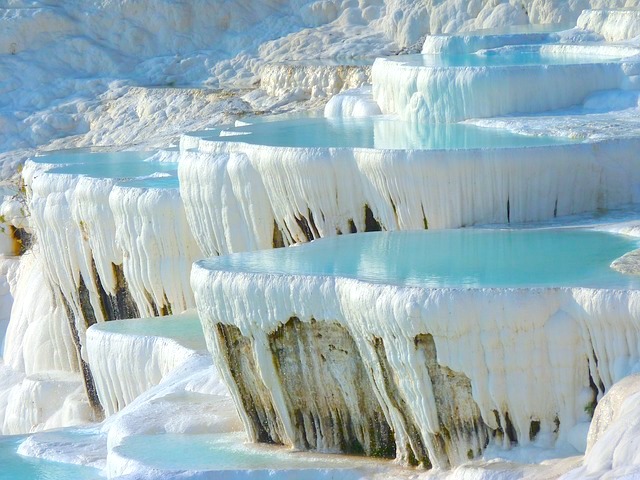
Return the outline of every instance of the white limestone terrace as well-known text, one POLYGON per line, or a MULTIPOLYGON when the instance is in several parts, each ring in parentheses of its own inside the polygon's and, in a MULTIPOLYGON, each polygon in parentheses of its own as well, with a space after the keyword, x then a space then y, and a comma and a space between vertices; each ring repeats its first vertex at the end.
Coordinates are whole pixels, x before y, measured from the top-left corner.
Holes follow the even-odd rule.
MULTIPOLYGON (((225 475, 229 477, 253 475, 260 479, 267 471, 256 470, 250 473, 245 470, 246 463, 265 461, 265 452, 235 444, 234 436, 219 435, 213 432, 238 432, 238 426, 233 407, 222 387, 197 387, 204 382, 219 382, 217 373, 207 358, 197 354, 202 347, 202 339, 197 338, 197 325, 193 316, 184 324, 163 319, 133 320, 103 324, 89 330, 90 343, 95 332, 98 345, 114 354, 96 357, 96 361, 105 367, 96 369, 114 384, 108 388, 136 390, 137 384, 149 381, 150 376, 146 369, 144 359, 151 367, 152 373, 175 361, 173 354, 184 352, 187 363, 164 376, 160 386, 152 388, 118 414, 112 415, 102 429, 109 438, 109 448, 105 446, 106 439, 89 439, 88 432, 76 437, 63 433, 57 437, 41 434, 30 438, 20 449, 23 454, 66 462, 90 464, 105 469, 109 478, 127 472, 133 478, 170 478, 179 474, 189 478, 200 478, 208 474, 225 475), (198 453, 210 456, 223 455, 226 461, 235 462, 228 452, 240 454, 242 463, 235 472, 212 470, 198 453), (179 459, 184 470, 172 468, 168 465, 176 445, 184 445, 185 457, 179 459), (141 348, 155 353, 150 357, 135 356, 136 360, 129 362, 123 352, 140 352, 141 348), (168 443, 174 446, 167 455, 163 455, 161 448, 168 443), (224 444, 220 451, 214 444, 220 441, 224 444), (122 343, 132 348, 117 348, 122 343), (172 433, 164 438, 166 432, 172 433)), ((354 468, 359 464, 351 460, 320 458, 319 468, 310 468, 309 458, 288 458, 289 453, 272 450, 270 459, 289 461, 289 468, 305 468, 305 471, 280 470, 278 476, 296 478, 301 475, 318 476, 336 474, 336 468, 354 468)), ((385 463, 368 468, 357 468, 358 478, 387 478, 392 475, 396 478, 413 478, 417 472, 397 470, 385 463)), ((518 467, 511 464, 504 464, 505 471, 517 471, 522 468, 531 473, 539 473, 552 467, 518 467)), ((483 472, 482 462, 473 467, 467 466, 464 471, 475 468, 483 472)), ((568 467, 562 464, 556 467, 561 474, 568 467)), ((615 214, 616 221, 627 214, 615 214)), ((546 455, 563 454, 557 452, 546 455)))
MULTIPOLYGON (((523 221, 637 202, 637 140, 634 136, 632 92, 588 96, 584 106, 596 100, 603 110, 591 133, 574 135, 575 129, 540 128, 541 134, 518 139, 518 148, 449 150, 416 147, 416 141, 428 143, 421 131, 402 132, 402 123, 384 122, 373 128, 378 147, 252 145, 243 127, 223 129, 227 144, 198 136, 184 137, 180 177, 191 184, 189 220, 200 245, 196 244, 181 208, 187 187, 178 192, 174 164, 112 169, 99 161, 86 171, 76 165, 56 166, 46 172, 31 164, 25 169, 33 216, 24 226, 37 232, 38 245, 23 262, 4 360, 16 366, 15 376, 3 376, 4 431, 16 432, 95 420, 85 393, 88 352, 82 336, 88 322, 109 318, 118 308, 137 316, 176 312, 194 303, 187 279, 190 262, 201 255, 275 246, 354 230, 438 227, 483 222, 523 221), (550 197, 537 208, 534 202, 545 195, 543 180, 552 185, 550 197), (606 110, 606 101, 620 100, 626 112, 606 110), (494 197, 478 190, 494 188, 497 173, 500 193, 494 197), (412 192, 427 186, 428 198, 412 199, 412 192), (382 145, 391 138, 408 154, 382 145), (448 211, 448 194, 460 201, 448 211), (472 198, 458 196, 474 184, 472 198), (31 291, 44 292, 33 303, 31 291), (613 140, 624 129, 629 134, 620 140, 613 140), (451 177, 458 185, 449 192, 451 177), (628 126, 619 129, 617 117, 628 126)), ((250 17, 257 29, 235 30, 252 2, 227 2, 233 13, 201 36, 179 32, 208 28, 218 11, 205 1, 193 3, 191 13, 175 17, 173 2, 161 2, 149 19, 147 8, 97 1, 83 6, 97 15, 76 16, 74 2, 56 7, 33 2, 35 8, 17 12, 12 1, 2 21, 17 13, 29 20, 0 33, 26 40, 0 58, 0 64, 9 74, 8 92, 0 106, 1 148, 38 145, 74 133, 78 138, 53 141, 83 144, 155 142, 182 129, 228 117, 218 110, 229 107, 232 112, 250 111, 259 92, 222 101, 228 93, 171 89, 150 91, 130 84, 221 85, 240 78, 246 87, 256 81, 264 62, 280 62, 287 51, 299 59, 321 51, 332 57, 341 52, 390 52, 420 44, 425 32, 469 30, 509 23, 573 20, 583 6, 601 7, 600 1, 499 3, 470 3, 465 11, 458 11, 454 2, 393 2, 265 2, 250 17), (195 51, 224 33, 223 52, 195 51), (118 39, 100 26, 120 24, 118 39), (326 29, 298 28, 328 21, 326 29), (28 22, 53 29, 23 28, 28 22), (266 43, 286 31, 293 34, 266 43), (192 13, 207 12, 193 22, 192 13)), ((157 356, 149 362, 163 372, 161 384, 132 401, 140 386, 155 383, 139 372, 120 379, 113 372, 119 363, 104 362, 102 396, 117 398, 109 407, 111 413, 126 404, 122 415, 113 414, 105 425, 114 472, 122 466, 120 445, 130 436, 169 432, 178 434, 226 430, 233 416, 218 416, 218 402, 233 412, 209 360, 201 355, 186 355, 181 367, 157 356)), ((465 133, 479 130, 471 125, 443 128, 443 137, 469 139, 465 133)), ((599 367, 596 375, 616 374, 630 370, 629 364, 599 367)), ((318 95, 339 88, 318 77, 315 85, 318 95)), ((638 74, 625 69, 624 88, 635 88, 638 74)), ((599 309, 599 296, 592 300, 585 292, 577 303, 599 309)), ((526 418, 518 416, 519 440, 526 442, 526 418)), ((138 463, 134 477, 145 470, 150 475, 151 464, 138 463)), ((143 350, 156 352, 161 340, 148 342, 143 350)), ((512 417, 500 420, 507 438, 512 417)), ((567 435, 576 443, 580 427, 567 435)), ((462 459, 469 451, 446 453, 462 459)), ((557 115, 560 123, 573 115, 557 115)), ((340 111, 351 116, 355 107, 340 111)), ((282 102, 295 100, 296 92, 282 102)))
POLYGON ((119 320, 95 325, 88 329, 86 349, 97 389, 108 417, 102 425, 45 432, 27 437, 18 448, 21 455, 66 463, 88 465, 99 469, 109 478, 264 478, 273 475, 273 470, 278 469, 278 478, 360 478, 374 474, 409 473, 396 465, 362 458, 292 452, 274 446, 248 445, 229 394, 217 375, 206 347, 199 318, 193 311, 179 315, 156 318, 119 320))
POLYGON ((61 306, 55 303, 42 270, 41 257, 32 253, 21 256, 19 267, 5 274, 11 293, 5 292, 3 301, 14 300, 4 342, 2 374, 2 395, 0 401, 1 430, 3 434, 15 434, 87 422, 94 418, 85 391, 75 346, 69 333, 68 320, 61 306))
MULTIPOLYGON (((151 165, 139 164, 139 160, 147 156, 147 154, 143 154, 132 163, 125 161, 120 166, 116 165, 112 165, 105 161, 101 162, 99 161, 89 166, 84 165, 82 160, 73 164, 73 156, 71 160, 67 158, 65 161, 70 164, 63 167, 58 166, 41 174, 33 174, 34 180, 37 175, 46 175, 57 176, 67 180, 73 176, 81 176, 78 182, 83 181, 88 182, 87 189, 95 189, 96 181, 105 181, 105 178, 94 178, 104 176, 113 177, 118 179, 109 192, 107 196, 111 208, 111 198, 113 191, 122 190, 122 196, 128 191, 132 196, 132 201, 136 199, 146 191, 163 190, 172 191, 176 191, 177 185, 176 178, 170 174, 175 165, 168 164, 164 165, 150 164, 151 165), (130 180, 120 180, 120 176, 125 175, 142 175, 141 178, 130 180), (169 171, 165 171, 164 176, 157 176, 149 173, 164 169, 169 171)), ((102 200, 103 196, 94 201, 90 197, 84 204, 78 204, 76 208, 81 208, 90 212, 90 207, 97 205, 107 205, 102 200)), ((120 393, 115 392, 121 387, 117 387, 113 389, 113 395, 117 397, 116 404, 121 406, 129 402, 133 395, 126 394, 119 398, 120 393)), ((387 137, 397 137, 395 132, 401 130, 401 124, 389 130, 382 128, 378 130, 383 137, 386 131, 387 137)), ((132 251, 133 247, 128 247, 125 242, 115 244, 116 250, 123 247, 125 252, 132 251)), ((160 214, 164 219, 163 209, 154 208, 150 209, 150 215, 160 214)), ((518 138, 518 141, 529 141, 535 143, 545 143, 545 140, 536 139, 518 138)), ((100 233, 92 233, 89 229, 85 241, 93 237, 98 238, 102 238, 100 233)), ((79 220, 88 223, 84 228, 88 230, 90 222, 97 223, 94 217, 87 217, 87 220, 79 220)), ((173 208, 181 208, 179 203, 175 198, 171 197, 170 202, 173 208)), ((136 218, 141 214, 134 209, 128 207, 127 211, 136 218)), ((55 162, 47 163, 46 157, 39 159, 49 168, 56 164, 55 162)), ((251 197, 246 197, 247 203, 247 208, 256 208, 252 203, 251 197)), ((31 166, 28 165, 25 174, 29 179, 31 166)), ((184 272, 188 271, 186 266, 188 263, 186 261, 182 268, 184 272)), ((151 263, 152 268, 157 265, 152 260, 145 260, 151 263)), ((463 126, 463 130, 467 130, 474 131, 473 127, 469 129, 463 126)), ((232 233, 236 231, 232 228, 229 228, 228 232, 232 233)), ((167 282, 164 279, 161 283, 166 287, 167 282)), ((168 226, 168 232, 176 227, 168 226)), ((229 129, 225 132, 233 133, 233 129, 229 129)), ((108 224, 104 223, 101 228, 106 228, 108 224)), ((106 216, 100 216, 103 220, 109 218, 106 216)), ((138 270, 133 270, 132 275, 136 274, 138 270)), ((199 173, 204 176, 204 169, 199 173)), ((119 225, 118 221, 114 220, 115 225, 119 225)), ((70 197, 73 202, 75 194, 70 197)), ((149 270, 146 266, 142 271, 149 270)), ((548 140, 552 143, 557 143, 553 140, 548 140)), ((229 216, 229 210, 224 214, 229 216)), ((180 245, 174 249, 180 250, 180 245)), ((227 218, 234 218, 232 214, 227 218)), ((238 169, 238 174, 243 173, 238 169)), ((86 211, 83 215, 89 215, 86 211)), ((129 278, 125 272, 125 278, 129 278)), ((136 294, 134 289, 132 295, 136 294)), ((142 260, 141 264, 146 264, 142 260)), ((114 410, 121 407, 117 406, 114 410)), ((409 138, 407 142, 412 141, 409 138)), ((132 154, 134 157, 138 154, 132 154)), ((60 163, 60 157, 57 162, 60 163)), ((132 220, 131 223, 137 223, 132 220)), ((94 249, 98 251, 99 247, 94 249)), ((157 156, 155 160, 159 160, 157 156)), ((244 192, 247 194, 252 192, 244 192)), ((85 225, 79 223, 77 225, 85 225)), ((110 391, 107 387, 106 391, 110 391)), ((257 216, 254 218, 261 218, 257 216)))
POLYGON ((87 330, 86 353, 96 387, 98 396, 107 416, 113 415, 152 387, 159 384, 163 378, 191 357, 207 351, 198 315, 192 312, 178 315, 106 322, 94 325, 87 330))
POLYGON ((198 317, 192 311, 178 316, 159 318, 121 320, 95 325, 88 331, 87 351, 100 393, 108 396, 105 406, 113 409, 106 420, 100 424, 44 432, 24 438, 18 450, 21 455, 70 464, 86 465, 99 469, 94 472, 108 478, 120 478, 127 473, 136 478, 174 478, 175 469, 164 469, 163 473, 157 469, 140 467, 134 476, 131 472, 132 464, 144 465, 144 456, 123 455, 120 447, 128 438, 173 439, 174 445, 170 452, 153 451, 162 459, 182 452, 175 449, 177 442, 193 439, 195 443, 206 435, 230 435, 241 442, 241 425, 225 386, 220 382, 206 348, 198 317))
MULTIPOLYGON (((31 359, 47 355, 48 349, 35 354, 30 350, 42 344, 51 346, 65 362, 49 361, 53 370, 60 369, 76 376, 81 388, 69 398, 70 405, 84 405, 88 401, 94 413, 78 415, 81 421, 99 418, 103 412, 87 360, 85 333, 88 326, 107 320, 181 312, 194 306, 192 293, 188 283, 188 266, 201 254, 187 226, 175 178, 175 152, 109 152, 73 151, 51 154, 28 161, 23 172, 30 218, 27 228, 38 240, 31 254, 36 265, 33 275, 24 278, 37 278, 42 291, 35 308, 28 296, 16 295, 15 315, 7 333, 11 346, 5 349, 5 361, 17 373, 34 371, 31 359), (15 342, 40 327, 40 339, 36 342, 15 342), (48 328, 42 328, 41 321, 47 321, 48 328)), ((42 418, 33 425, 45 424, 50 427, 70 424, 64 418, 52 419, 42 418)), ((38 410, 39 402, 22 402, 23 407, 38 410)), ((20 375, 12 382, 18 390, 22 381, 20 375)), ((48 371, 45 364, 35 371, 48 371)), ((59 398, 63 401, 70 395, 63 395, 59 398)))
MULTIPOLYGON (((452 54, 457 55, 469 53, 511 45, 561 43, 563 38, 567 36, 567 30, 571 29, 574 25, 551 23, 539 25, 530 24, 526 25, 505 26, 473 31, 460 32, 456 34, 436 34, 427 36, 422 47, 421 53, 429 55, 444 54, 452 54)), ((582 38, 588 38, 589 33, 585 31, 581 34, 582 38)), ((592 34, 591 40, 600 39, 592 34)))
MULTIPOLYGON (((147 317, 159 311, 184 310, 192 306, 191 293, 180 286, 180 262, 188 262, 200 255, 181 216, 181 205, 177 187, 175 153, 129 152, 96 153, 90 152, 63 152, 31 159, 25 167, 24 176, 28 192, 32 227, 41 238, 44 254, 50 257, 52 268, 60 250, 68 252, 67 268, 77 283, 79 274, 89 290, 97 321, 107 318, 97 307, 100 288, 113 297, 126 282, 138 313, 147 317), (65 230, 56 232, 56 226, 65 230)), ((72 300, 77 284, 65 285, 66 272, 50 273, 53 280, 72 300)))
POLYGON ((369 117, 381 114, 379 106, 373 99, 371 92, 371 86, 369 85, 339 93, 333 96, 326 104, 324 110, 324 116, 327 118, 335 118, 350 117, 354 118, 369 117))
POLYGON ((504 130, 467 128, 464 124, 412 125, 396 119, 372 117, 363 119, 350 118, 332 119, 315 118, 263 123, 226 129, 182 137, 179 167, 180 186, 188 221, 205 256, 240 251, 269 248, 342 233, 380 229, 390 230, 451 228, 476 224, 536 221, 638 202, 638 137, 579 142, 563 137, 506 135, 504 130), (221 205, 223 209, 212 209, 210 205, 221 205))
POLYGON ((610 140, 617 138, 630 138, 636 136, 640 133, 640 93, 635 90, 629 91, 612 90, 597 92, 587 97, 583 103, 569 108, 529 115, 511 115, 507 117, 468 120, 465 123, 492 128, 497 128, 516 133, 535 136, 542 135, 551 135, 580 140, 596 141, 605 139, 610 140))
POLYGON ((577 26, 582 29, 592 31, 598 33, 608 42, 617 42, 631 39, 640 36, 640 9, 636 8, 617 9, 613 8, 607 9, 587 9, 582 12, 578 18, 577 22, 577 26))
POLYGON ((632 418, 638 418, 638 412, 640 389, 640 377, 637 372, 624 378, 613 386, 600 402, 596 410, 588 435, 587 454, 583 465, 563 477, 566 480, 583 479, 590 480, 605 477, 610 470, 622 472, 629 478, 636 476, 640 473, 638 457, 638 449, 633 446, 631 440, 638 437, 638 422, 628 420, 632 418))
POLYGON ((334 96, 325 107, 326 120, 314 118, 222 128, 182 136, 179 174, 189 222, 204 253, 208 255, 285 245, 333 234, 378 229, 448 228, 478 224, 537 221, 602 208, 612 208, 637 201, 637 110, 638 46, 632 45, 553 44, 509 45, 520 41, 564 41, 600 38, 587 32, 545 33, 554 27, 527 27, 528 33, 459 36, 502 46, 469 53, 447 52, 440 56, 415 56, 378 59, 380 76, 374 72, 372 95, 364 88, 334 96), (407 122, 376 116, 379 112, 397 112, 407 122), (404 65, 418 76, 428 70, 425 83, 404 73, 404 65), (490 118, 467 120, 467 125, 449 123, 469 116, 490 118), (593 126, 591 119, 594 107, 603 117, 593 126), (223 210, 215 213, 207 205, 222 202, 223 210), (521 111, 545 112, 521 118, 515 116, 521 111), (429 83, 429 78, 444 85, 442 92, 429 83), (495 128, 474 131, 468 124, 495 128), (558 108, 574 104, 582 105, 567 111, 558 108), (254 203, 250 197, 263 199, 254 203))
POLYGON ((425 232, 372 233, 319 240, 297 248, 236 254, 195 263, 191 277, 208 345, 235 400, 250 438, 323 451, 354 451, 442 468, 458 465, 481 453, 488 442, 507 447, 513 442, 547 448, 568 443, 584 451, 590 408, 615 382, 637 368, 640 359, 637 310, 638 278, 623 275, 608 267, 615 258, 637 247, 637 240, 599 231, 563 230, 490 231, 472 230, 425 232))
POLYGON ((402 56, 377 59, 372 70, 373 94, 383 113, 399 115, 404 118, 423 123, 442 122, 456 122, 471 118, 493 117, 507 114, 540 112, 563 108, 583 102, 588 95, 600 90, 635 88, 633 79, 637 74, 640 50, 630 46, 592 46, 564 45, 542 45, 506 46, 469 53, 459 54, 402 56))

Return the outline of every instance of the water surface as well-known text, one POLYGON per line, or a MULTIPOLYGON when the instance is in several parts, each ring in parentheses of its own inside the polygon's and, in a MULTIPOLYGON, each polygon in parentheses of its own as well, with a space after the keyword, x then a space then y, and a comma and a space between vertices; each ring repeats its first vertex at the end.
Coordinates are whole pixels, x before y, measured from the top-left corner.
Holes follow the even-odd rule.
POLYGON ((617 63, 625 57, 621 55, 607 55, 597 52, 561 50, 556 51, 548 49, 517 47, 504 47, 469 53, 443 54, 423 54, 405 55, 385 58, 389 60, 411 66, 440 68, 459 67, 504 67, 527 66, 570 65, 605 63, 617 63))
POLYGON ((570 139, 545 136, 529 136, 512 133, 504 130, 480 127, 464 124, 417 124, 385 116, 374 116, 365 118, 291 118, 286 120, 262 122, 225 129, 222 137, 218 132, 213 133, 208 139, 223 142, 237 142, 278 147, 313 148, 365 148, 388 149, 463 149, 528 147, 575 143, 570 139))
POLYGON ((640 278, 622 274, 610 268, 612 261, 639 246, 640 240, 604 232, 578 229, 501 230, 459 229, 431 231, 376 232, 327 238, 290 248, 236 254, 205 260, 202 265, 213 270, 256 273, 348 277, 376 283, 429 287, 481 288, 486 287, 579 287, 640 289, 640 278))
POLYGON ((94 162, 68 165, 51 169, 47 172, 54 173, 80 175, 84 175, 96 178, 110 178, 114 179, 127 178, 146 177, 158 172, 164 172, 171 173, 177 171, 177 164, 166 162, 152 162, 136 160, 131 161, 105 162, 94 162))
MULTIPOLYGON (((189 435, 173 434, 151 435, 139 435, 126 438, 123 443, 114 450, 128 458, 134 458, 147 467, 169 470, 280 470, 354 468, 384 463, 379 461, 368 459, 358 459, 346 456, 313 454, 302 452, 293 452, 282 447, 265 445, 245 444, 245 434, 235 433, 189 435)), ((349 472, 343 471, 334 478, 352 478, 349 472)), ((389 468, 389 462, 384 462, 386 467, 389 468)), ((360 474, 353 478, 361 478, 360 474)))
POLYGON ((93 468, 71 464, 61 463, 29 457, 22 456, 17 453, 18 445, 27 437, 23 436, 0 436, 0 480, 95 480, 104 479, 99 470, 93 468))
POLYGON ((31 159, 36 163, 65 165, 70 164, 95 163, 118 163, 123 162, 127 163, 141 161, 152 156, 156 152, 148 151, 132 151, 110 152, 98 152, 87 149, 72 149, 70 150, 63 150, 34 157, 31 159))
POLYGON ((106 332, 136 336, 149 336, 171 338, 188 347, 197 350, 205 350, 206 346, 199 318, 196 313, 186 313, 184 314, 150 318, 120 320, 100 323, 93 326, 91 328, 106 332))
MULTIPOLYGON (((48 171, 54 173, 78 175, 84 175, 96 178, 111 178, 120 179, 129 178, 148 177, 160 172, 174 175, 177 170, 177 163, 173 162, 153 160, 156 152, 144 151, 98 152, 78 150, 70 151, 62 151, 32 158, 37 163, 60 165, 48 171)), ((149 184, 157 183, 164 184, 165 180, 159 180, 163 177, 151 177, 149 184)))

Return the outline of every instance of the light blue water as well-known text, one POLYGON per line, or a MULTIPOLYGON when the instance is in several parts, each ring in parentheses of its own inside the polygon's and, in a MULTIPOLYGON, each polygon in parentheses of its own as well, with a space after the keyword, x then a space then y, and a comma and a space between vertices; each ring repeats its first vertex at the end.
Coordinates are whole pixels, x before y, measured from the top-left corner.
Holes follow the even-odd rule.
POLYGON ((154 336, 174 339, 183 345, 198 350, 205 350, 206 346, 202 329, 198 315, 194 313, 151 318, 120 320, 100 323, 94 325, 90 328, 112 333, 141 336, 154 336))
POLYGON ((99 473, 97 469, 76 465, 60 463, 23 456, 17 454, 18 445, 24 440, 25 436, 0 436, 0 480, 92 480, 105 479, 99 473))
POLYGON ((452 287, 471 288, 494 287, 553 287, 640 288, 640 277, 622 275, 609 267, 612 261, 639 246, 640 242, 636 239, 596 231, 559 229, 537 230, 486 230, 462 229, 456 230, 396 232, 378 232, 327 238, 292 248, 236 254, 204 260, 201 265, 214 270, 284 274, 342 276, 377 283, 430 287, 452 287))
POLYGON ((96 178, 131 178, 147 176, 159 172, 163 172, 172 173, 177 171, 177 164, 166 162, 152 162, 133 160, 132 161, 104 162, 95 162, 69 165, 55 168, 48 171, 52 173, 60 173, 67 174, 84 175, 96 178))
POLYGON ((127 163, 141 161, 152 156, 154 152, 136 151, 112 152, 95 152, 90 150, 78 149, 77 150, 59 151, 40 156, 34 157, 32 160, 37 163, 58 164, 105 163, 116 163, 123 162, 127 163))
POLYGON ((425 54, 405 55, 387 58, 389 60, 412 66, 441 68, 458 67, 503 67, 526 66, 569 65, 604 63, 617 63, 623 58, 595 53, 566 53, 546 51, 542 51, 535 47, 506 47, 490 50, 483 50, 479 52, 442 55, 429 55, 425 54))
POLYGON ((499 148, 540 146, 572 143, 572 140, 562 138, 527 136, 496 129, 482 128, 465 124, 415 124, 389 117, 377 116, 365 118, 296 118, 274 122, 264 122, 251 125, 226 129, 226 131, 245 134, 219 137, 213 136, 209 139, 224 142, 234 142, 281 147, 314 148, 365 148, 388 149, 454 149, 499 148))
POLYGON ((258 469, 281 470, 320 468, 348 468, 365 465, 363 461, 343 456, 329 455, 314 455, 298 452, 292 452, 280 447, 250 444, 244 444, 245 438, 244 433, 225 433, 219 434, 184 435, 174 434, 128 436, 115 450, 128 458, 134 458, 146 466, 170 470, 254 470, 258 469))
MULTIPOLYGON (((177 163, 152 161, 147 161, 155 152, 128 151, 124 152, 95 152, 79 150, 63 151, 37 157, 32 160, 38 163, 59 164, 61 165, 48 171, 56 173, 90 176, 96 178, 113 178, 118 179, 142 177, 146 177, 155 173, 162 172, 173 174, 177 173, 177 163)), ((156 183, 164 187, 169 181, 158 178, 147 179, 147 187, 156 183)))

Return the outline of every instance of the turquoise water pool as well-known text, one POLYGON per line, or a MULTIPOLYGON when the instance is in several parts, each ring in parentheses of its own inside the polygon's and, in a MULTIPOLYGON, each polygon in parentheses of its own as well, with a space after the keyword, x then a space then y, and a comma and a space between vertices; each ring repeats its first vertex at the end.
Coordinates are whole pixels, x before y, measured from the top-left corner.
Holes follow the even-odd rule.
POLYGON ((70 464, 61 463, 29 457, 22 456, 17 453, 17 449, 19 445, 26 437, 22 436, 0 436, 0 480, 93 480, 104 479, 99 470, 93 468, 70 464))
MULTIPOLYGON (((148 468, 171 470, 267 470, 342 469, 362 467, 368 463, 374 466, 380 462, 364 459, 357 459, 344 456, 311 454, 291 451, 282 447, 259 444, 247 444, 243 433, 232 433, 189 435, 173 434, 131 436, 125 439, 122 445, 115 448, 117 453, 127 458, 133 458, 148 468)), ((351 476, 337 476, 334 478, 351 478, 351 476)), ((281 478, 274 473, 274 478, 281 478)), ((359 474, 354 478, 360 478, 359 474)))
POLYGON ((518 25, 453 33, 454 34, 439 34, 426 37, 422 50, 422 54, 459 55, 474 52, 484 49, 504 47, 510 45, 541 45, 559 42, 559 36, 554 33, 569 29, 574 25, 548 24, 539 25, 531 24, 528 25, 518 25))
POLYGON ((541 230, 487 230, 463 229, 458 230, 387 232, 378 232, 326 238, 292 248, 242 253, 205 260, 201 265, 213 270, 259 273, 342 276, 377 283, 429 287, 481 288, 486 287, 559 287, 640 288, 640 278, 621 274, 609 267, 612 261, 639 246, 638 239, 590 230, 553 229, 541 230))
POLYGON ((152 156, 155 152, 147 151, 133 151, 111 152, 97 152, 89 150, 70 150, 66 151, 58 151, 39 156, 33 157, 32 160, 37 163, 52 164, 59 164, 63 165, 72 164, 95 163, 118 163, 123 162, 127 163, 141 161, 152 156))
POLYGON ((221 136, 216 132, 207 139, 223 142, 237 142, 278 147, 314 148, 365 148, 388 149, 460 149, 526 147, 573 143, 569 139, 520 135, 496 129, 482 128, 465 124, 421 124, 406 122, 392 117, 377 116, 364 118, 293 118, 285 120, 259 123, 225 129, 227 135, 221 136))
POLYGON ((171 173, 177 171, 177 164, 165 162, 151 162, 136 160, 130 161, 106 162, 95 162, 69 165, 55 168, 48 171, 51 173, 72 174, 77 175, 84 175, 96 178, 131 178, 148 176, 158 172, 164 172, 171 173))
POLYGON ((198 350, 205 350, 206 346, 199 318, 196 313, 187 313, 185 314, 151 318, 133 319, 121 320, 99 323, 90 328, 106 332, 137 336, 151 336, 164 337, 174 339, 183 345, 198 350))
MULTIPOLYGON (((178 163, 158 161, 150 161, 155 152, 139 151, 111 152, 100 152, 70 151, 68 152, 59 152, 32 158, 36 163, 51 164, 59 164, 59 167, 52 168, 49 172, 54 173, 78 175, 84 175, 97 178, 126 178, 147 177, 156 173, 176 174, 178 163)), ((151 185, 155 183, 163 185, 168 181, 162 177, 153 177, 145 180, 151 185)))
POLYGON ((469 53, 451 54, 443 55, 421 54, 407 55, 385 58, 387 60, 411 66, 440 68, 459 67, 505 67, 528 66, 571 65, 605 63, 618 63, 624 56, 604 55, 597 52, 586 53, 582 51, 543 50, 535 47, 504 47, 469 53))

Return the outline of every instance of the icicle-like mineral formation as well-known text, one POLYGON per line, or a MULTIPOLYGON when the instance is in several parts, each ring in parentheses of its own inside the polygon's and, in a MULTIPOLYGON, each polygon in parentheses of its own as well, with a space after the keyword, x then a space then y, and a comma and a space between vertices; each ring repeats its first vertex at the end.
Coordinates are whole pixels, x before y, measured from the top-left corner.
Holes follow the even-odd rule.
MULTIPOLYGON (((335 275, 288 274, 294 265, 269 253, 263 264, 279 273, 271 274, 238 267, 219 266, 218 260, 198 262, 193 268, 191 280, 208 345, 240 411, 246 429, 252 441, 275 442, 299 448, 397 458, 409 463, 442 468, 458 465, 482 452, 490 438, 505 446, 567 442, 575 425, 588 420, 588 411, 601 396, 640 359, 640 298, 638 290, 555 287, 523 288, 431 288, 377 284, 335 275)), ((378 272, 374 263, 356 259, 360 275, 368 264, 371 272, 378 272)))
POLYGON ((91 405, 98 413, 102 408, 94 385, 85 350, 87 328, 95 323, 117 319, 170 314, 195 307, 188 281, 188 265, 202 256, 188 228, 178 188, 145 188, 118 186, 118 178, 95 178, 83 175, 46 171, 52 166, 28 160, 23 173, 27 188, 31 227, 38 240, 38 252, 41 256, 46 288, 51 291, 53 301, 68 319, 58 336, 71 338, 75 346, 78 365, 83 376, 91 405))
POLYGON ((499 116, 516 112, 531 113, 564 108, 581 103, 589 94, 599 90, 623 88, 626 77, 626 71, 619 58, 637 55, 637 49, 604 46, 597 49, 571 45, 509 46, 446 58, 414 56, 376 59, 372 69, 373 95, 384 114, 397 114, 404 118, 420 122, 457 122, 467 119, 499 116), (592 56, 596 56, 592 63, 587 61, 592 56))
MULTIPOLYGON (((499 148, 444 150, 384 150, 365 148, 301 148, 254 145, 236 139, 229 141, 183 136, 179 167, 180 187, 189 224, 200 247, 206 256, 281 246, 338 234, 379 230, 397 230, 453 228, 481 223, 525 222, 638 202, 640 179, 638 152, 640 140, 632 139, 523 148, 499 148)), ((380 136, 397 134, 392 125, 387 132, 383 124, 375 134, 380 136)))
POLYGON ((97 393, 107 416, 114 414, 151 388, 189 359, 195 356, 198 351, 206 351, 198 318, 191 313, 158 318, 136 319, 118 322, 112 322, 95 325, 87 331, 87 356, 96 385, 97 393))

